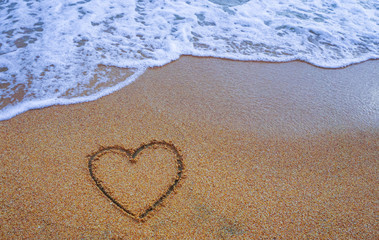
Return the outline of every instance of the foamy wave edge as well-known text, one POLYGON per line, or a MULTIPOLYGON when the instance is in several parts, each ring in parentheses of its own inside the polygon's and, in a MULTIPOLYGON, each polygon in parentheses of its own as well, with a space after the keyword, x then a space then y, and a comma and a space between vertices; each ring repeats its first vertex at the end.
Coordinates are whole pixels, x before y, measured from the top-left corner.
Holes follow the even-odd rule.
POLYGON ((28 101, 22 102, 13 106, 6 107, 0 110, 0 121, 8 120, 18 115, 27 111, 36 109, 40 109, 56 105, 65 105, 74 104, 93 101, 117 91, 133 82, 134 81, 145 72, 146 68, 141 68, 136 71, 132 76, 128 77, 125 81, 121 82, 116 85, 102 90, 96 93, 89 96, 81 97, 77 97, 69 99, 58 98, 54 98, 38 100, 28 101))
POLYGON ((276 63, 282 63, 294 61, 302 61, 317 67, 331 69, 345 68, 351 65, 357 64, 372 60, 379 60, 379 58, 373 54, 373 56, 367 56, 360 59, 352 59, 344 61, 339 60, 338 63, 330 64, 316 64, 311 59, 303 58, 295 58, 291 57, 285 58, 282 56, 278 59, 275 60, 266 58, 252 58, 248 56, 236 56, 232 54, 225 54, 220 56, 216 54, 204 53, 196 50, 190 53, 183 53, 178 57, 164 63, 157 64, 153 66, 141 67, 132 75, 125 80, 112 87, 106 88, 92 95, 83 97, 76 97, 68 99, 62 98, 54 98, 38 100, 27 101, 14 105, 6 107, 0 110, 0 121, 5 121, 30 110, 40 109, 57 105, 67 105, 87 102, 94 101, 100 98, 111 94, 125 87, 140 77, 146 70, 148 68, 158 67, 163 66, 177 60, 182 56, 206 57, 210 57, 230 60, 241 61, 276 63))

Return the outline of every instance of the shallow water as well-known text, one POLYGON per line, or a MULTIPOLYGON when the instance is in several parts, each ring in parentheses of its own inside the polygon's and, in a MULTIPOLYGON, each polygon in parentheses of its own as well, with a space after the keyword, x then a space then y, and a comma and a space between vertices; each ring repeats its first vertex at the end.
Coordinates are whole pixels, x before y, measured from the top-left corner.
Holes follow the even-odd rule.
POLYGON ((262 60, 276 62, 280 61, 301 60, 323 67, 335 68, 379 57, 379 43, 377 30, 379 21, 379 5, 375 0, 355 1, 294 0, 289 4, 276 0, 270 2, 241 0, 226 1, 222 0, 189 0, 185 1, 169 0, 148 1, 116 0, 105 1, 95 0, 64 0, 59 2, 44 0, 35 1, 25 0, 0 0, 0 120, 8 119, 29 109, 44 107, 56 104, 66 104, 94 100, 125 86, 142 74, 147 67, 161 66, 177 59, 182 55, 209 56, 243 60, 262 60), (114 66, 121 67, 118 79, 109 79, 108 72, 112 70, 105 66, 114 66))

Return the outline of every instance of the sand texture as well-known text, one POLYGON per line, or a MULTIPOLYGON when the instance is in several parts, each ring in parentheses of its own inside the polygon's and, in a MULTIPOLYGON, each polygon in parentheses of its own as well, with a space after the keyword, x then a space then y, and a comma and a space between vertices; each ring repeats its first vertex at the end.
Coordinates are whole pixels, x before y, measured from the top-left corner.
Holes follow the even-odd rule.
POLYGON ((275 63, 241 62, 208 58, 196 58, 186 56, 161 68, 150 69, 133 83, 117 92, 93 102, 28 111, 7 121, 0 122, 0 239, 294 239, 379 239, 378 212, 378 176, 379 142, 378 91, 379 61, 370 61, 341 69, 321 69, 302 62, 275 63))

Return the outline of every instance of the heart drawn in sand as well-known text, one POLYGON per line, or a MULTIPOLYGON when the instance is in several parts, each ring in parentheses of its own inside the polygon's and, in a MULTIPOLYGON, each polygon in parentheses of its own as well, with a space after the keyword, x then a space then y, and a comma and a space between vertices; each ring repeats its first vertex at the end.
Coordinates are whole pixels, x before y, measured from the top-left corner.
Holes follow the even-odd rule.
POLYGON ((157 207, 162 206, 163 201, 177 188, 183 176, 184 166, 182 157, 176 147, 171 143, 154 140, 135 149, 126 149, 120 146, 103 147, 93 154, 89 156, 88 166, 90 175, 101 192, 107 197, 118 207, 134 219, 138 221, 144 221, 157 207))

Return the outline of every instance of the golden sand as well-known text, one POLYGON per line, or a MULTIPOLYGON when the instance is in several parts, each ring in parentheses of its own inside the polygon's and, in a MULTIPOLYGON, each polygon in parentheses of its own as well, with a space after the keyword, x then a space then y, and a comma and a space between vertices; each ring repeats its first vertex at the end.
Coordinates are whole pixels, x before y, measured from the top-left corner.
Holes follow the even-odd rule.
POLYGON ((299 62, 277 64, 233 61, 205 58, 184 57, 161 68, 151 69, 133 83, 117 92, 93 102, 29 111, 7 121, 0 122, 0 239, 256 239, 327 238, 350 239, 375 239, 379 238, 378 225, 378 132, 377 91, 378 61, 371 61, 341 69, 331 70, 318 68, 299 62), (158 200, 177 179, 178 166, 176 153, 169 149, 159 147, 144 149, 133 156, 134 151, 153 140, 169 142, 174 145, 184 164, 184 175, 179 184, 140 221, 126 212, 100 190, 89 171, 90 156, 108 147, 116 146, 123 151, 114 150, 96 162, 96 173, 110 197, 136 215, 142 214, 158 200))

